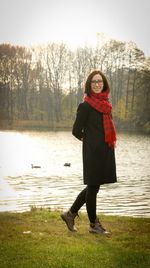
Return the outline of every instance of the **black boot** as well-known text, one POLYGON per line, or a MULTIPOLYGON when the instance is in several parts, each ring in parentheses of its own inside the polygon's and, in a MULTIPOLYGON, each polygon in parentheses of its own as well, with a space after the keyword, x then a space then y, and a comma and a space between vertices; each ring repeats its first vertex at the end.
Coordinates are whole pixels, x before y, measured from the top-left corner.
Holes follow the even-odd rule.
POLYGON ((89 231, 90 233, 94 233, 106 235, 110 235, 110 232, 106 231, 107 230, 103 227, 98 218, 96 218, 95 223, 90 223, 89 231))
POLYGON ((77 230, 75 226, 75 224, 74 220, 77 215, 78 217, 78 214, 76 213, 72 213, 70 210, 62 214, 61 215, 62 220, 65 222, 69 230, 73 232, 76 232, 77 230))

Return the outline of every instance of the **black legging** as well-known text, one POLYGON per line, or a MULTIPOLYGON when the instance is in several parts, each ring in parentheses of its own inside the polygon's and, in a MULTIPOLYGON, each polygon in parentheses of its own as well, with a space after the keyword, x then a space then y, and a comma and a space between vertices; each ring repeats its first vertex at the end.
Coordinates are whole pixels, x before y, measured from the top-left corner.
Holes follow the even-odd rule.
POLYGON ((96 218, 96 200, 97 194, 99 190, 100 186, 90 185, 87 186, 87 187, 80 192, 70 209, 72 213, 77 213, 80 208, 86 203, 86 207, 88 216, 91 223, 94 223, 96 218))

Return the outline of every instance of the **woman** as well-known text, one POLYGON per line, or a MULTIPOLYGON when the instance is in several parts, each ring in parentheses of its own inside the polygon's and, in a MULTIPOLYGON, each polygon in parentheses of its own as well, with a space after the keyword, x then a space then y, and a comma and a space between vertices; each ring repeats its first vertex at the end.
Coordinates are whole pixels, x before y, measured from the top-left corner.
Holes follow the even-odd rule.
POLYGON ((81 191, 72 205, 69 211, 65 212, 61 216, 70 231, 76 231, 76 228, 74 224, 74 220, 77 215, 80 208, 81 208, 85 203, 89 220, 90 221, 89 232, 94 233, 105 234, 109 234, 102 226, 96 214, 96 200, 100 185, 108 183, 114 183, 117 181, 116 176, 116 168, 114 150, 116 139, 116 133, 111 114, 112 106, 108 101, 108 97, 110 90, 107 79, 101 71, 93 71, 86 80, 84 101, 78 106, 76 119, 74 123, 72 132, 74 136, 83 142, 83 180, 85 185, 87 185, 85 189, 81 191))

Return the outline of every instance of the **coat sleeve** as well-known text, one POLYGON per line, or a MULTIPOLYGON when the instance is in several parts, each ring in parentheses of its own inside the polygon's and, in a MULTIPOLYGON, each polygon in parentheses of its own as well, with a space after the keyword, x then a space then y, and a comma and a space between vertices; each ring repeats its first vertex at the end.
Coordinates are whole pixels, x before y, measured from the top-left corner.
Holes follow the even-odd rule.
POLYGON ((84 102, 85 103, 80 103, 77 110, 76 117, 75 121, 73 125, 72 133, 77 139, 81 140, 84 136, 84 128, 85 128, 89 113, 89 109, 88 104, 84 102))

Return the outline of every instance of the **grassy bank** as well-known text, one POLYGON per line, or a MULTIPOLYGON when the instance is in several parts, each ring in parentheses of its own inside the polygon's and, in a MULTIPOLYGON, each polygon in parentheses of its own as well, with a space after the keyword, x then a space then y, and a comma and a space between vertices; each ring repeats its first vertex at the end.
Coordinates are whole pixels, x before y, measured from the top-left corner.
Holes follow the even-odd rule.
POLYGON ((44 209, 33 209, 29 212, 21 213, 0 213, 0 268, 81 268, 100 268, 145 268, 150 267, 150 236, 149 232, 150 228, 150 219, 108 216, 101 216, 102 223, 106 228, 112 232, 112 236, 108 237, 88 233, 88 220, 86 214, 80 214, 80 219, 77 219, 77 223, 78 233, 72 233, 67 230, 65 225, 60 218, 60 213, 56 211, 55 212, 44 209))

